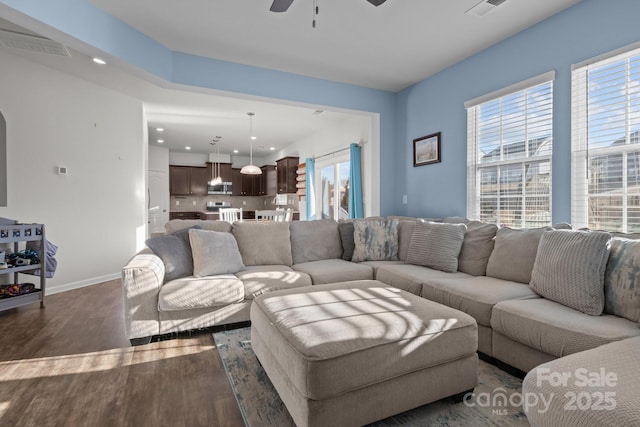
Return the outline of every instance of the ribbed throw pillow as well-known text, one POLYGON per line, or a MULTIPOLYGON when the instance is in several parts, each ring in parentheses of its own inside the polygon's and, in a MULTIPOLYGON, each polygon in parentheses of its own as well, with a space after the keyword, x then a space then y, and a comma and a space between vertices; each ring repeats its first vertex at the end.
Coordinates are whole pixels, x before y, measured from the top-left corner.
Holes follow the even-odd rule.
POLYGON ((429 222, 418 222, 415 225, 409 246, 406 262, 410 264, 424 266, 448 272, 456 272, 458 268, 458 258, 464 240, 464 236, 466 229, 466 225, 462 224, 453 224, 429 222))
POLYGON ((604 276, 610 249, 609 244, 611 237, 610 233, 595 231, 579 231, 556 230, 543 233, 539 243, 537 254, 531 276, 530 287, 537 293, 548 299, 552 300, 590 315, 598 316, 602 314, 605 305, 604 290, 604 276))

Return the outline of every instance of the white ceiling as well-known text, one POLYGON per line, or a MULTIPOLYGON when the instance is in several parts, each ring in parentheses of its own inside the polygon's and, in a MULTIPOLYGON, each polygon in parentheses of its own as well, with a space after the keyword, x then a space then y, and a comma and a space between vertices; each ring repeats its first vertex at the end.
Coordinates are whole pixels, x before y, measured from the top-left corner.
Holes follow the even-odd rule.
MULTIPOLYGON (((91 0, 94 4, 173 50, 283 71, 390 91, 401 90, 574 4, 580 0, 508 0, 483 18, 464 14, 479 0, 389 0, 377 8, 365 0, 317 0, 320 8, 316 28, 311 28, 313 0, 295 0, 287 12, 279 14, 268 12, 272 0, 91 0)), ((66 39, 65 43, 71 48, 71 59, 6 48, 2 49, 141 99, 149 120, 149 142, 155 144, 160 137, 171 151, 184 151, 187 145, 194 147, 190 152, 211 153, 211 139, 222 135, 221 153, 228 153, 236 147, 242 156, 248 153, 249 122, 247 112, 254 112, 255 156, 267 155, 271 146, 279 150, 293 142, 352 117, 348 112, 328 111, 318 115, 311 114, 320 106, 303 106, 246 97, 232 98, 201 89, 198 93, 167 83, 164 88, 133 75, 130 68, 112 64, 100 68, 90 63, 86 46, 66 39), (160 135, 153 129, 159 125, 166 130, 160 135)), ((46 35, 50 28, 29 20, 21 23, 27 30, 46 35)), ((0 28, 9 26, 0 19, 0 28)))

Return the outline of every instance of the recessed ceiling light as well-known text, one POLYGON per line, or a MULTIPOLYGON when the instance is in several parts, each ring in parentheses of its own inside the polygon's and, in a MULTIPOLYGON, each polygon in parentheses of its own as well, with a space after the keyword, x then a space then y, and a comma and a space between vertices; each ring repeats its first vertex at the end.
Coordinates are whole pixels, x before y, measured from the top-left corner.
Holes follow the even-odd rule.
POLYGON ((270 147, 269 149, 272 151, 276 150, 275 149, 275 147, 270 147))
POLYGON ((161 144, 165 142, 164 141, 163 139, 158 139, 157 142, 161 144))
POLYGON ((239 153, 239 150, 235 149, 234 148, 233 153, 239 153))
POLYGON ((191 150, 191 147, 190 146, 186 146, 185 149, 187 150, 191 150))
POLYGON ((106 65, 106 61, 100 58, 96 57, 92 58, 93 62, 100 65, 106 65))
POLYGON ((165 131, 164 130, 163 128, 159 127, 158 128, 157 126, 156 131, 161 132, 165 131))
POLYGON ((251 138, 250 136, 251 140, 255 140, 258 138, 255 136, 251 136, 251 138))

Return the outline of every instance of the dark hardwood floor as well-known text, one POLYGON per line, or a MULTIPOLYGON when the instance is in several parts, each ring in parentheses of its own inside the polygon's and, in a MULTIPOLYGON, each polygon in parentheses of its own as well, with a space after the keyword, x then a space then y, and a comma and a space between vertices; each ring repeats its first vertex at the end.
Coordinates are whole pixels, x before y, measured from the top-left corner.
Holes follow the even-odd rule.
POLYGON ((100 284, 46 297, 46 309, 40 309, 38 303, 0 313, 0 426, 243 426, 244 424, 210 332, 202 332, 132 348, 124 334, 120 280, 100 284))

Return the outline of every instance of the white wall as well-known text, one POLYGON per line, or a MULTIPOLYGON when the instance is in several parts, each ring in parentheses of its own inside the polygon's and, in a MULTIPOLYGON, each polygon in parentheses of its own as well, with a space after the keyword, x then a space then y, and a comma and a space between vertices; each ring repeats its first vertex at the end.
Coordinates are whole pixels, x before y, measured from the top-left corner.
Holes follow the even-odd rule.
POLYGON ((354 115, 335 126, 330 127, 293 143, 281 150, 266 159, 270 164, 285 156, 298 156, 301 164, 309 157, 319 157, 337 150, 348 148, 351 143, 362 143, 362 164, 364 203, 365 216, 379 215, 379 201, 373 199, 378 196, 373 186, 374 179, 380 174, 379 168, 371 166, 375 164, 373 159, 380 157, 374 155, 372 121, 370 117, 354 115))
MULTIPOLYGON (((47 238, 58 246, 58 268, 54 278, 47 281, 49 293, 96 283, 119 276, 123 265, 136 251, 144 237, 146 217, 145 207, 146 187, 146 146, 142 103, 134 99, 10 54, 0 52, 0 109, 7 120, 8 207, 0 207, 0 216, 24 222, 45 223, 47 238), (55 166, 68 167, 68 175, 56 175, 55 166)), ((23 276, 21 280, 36 279, 32 276, 23 276)))

